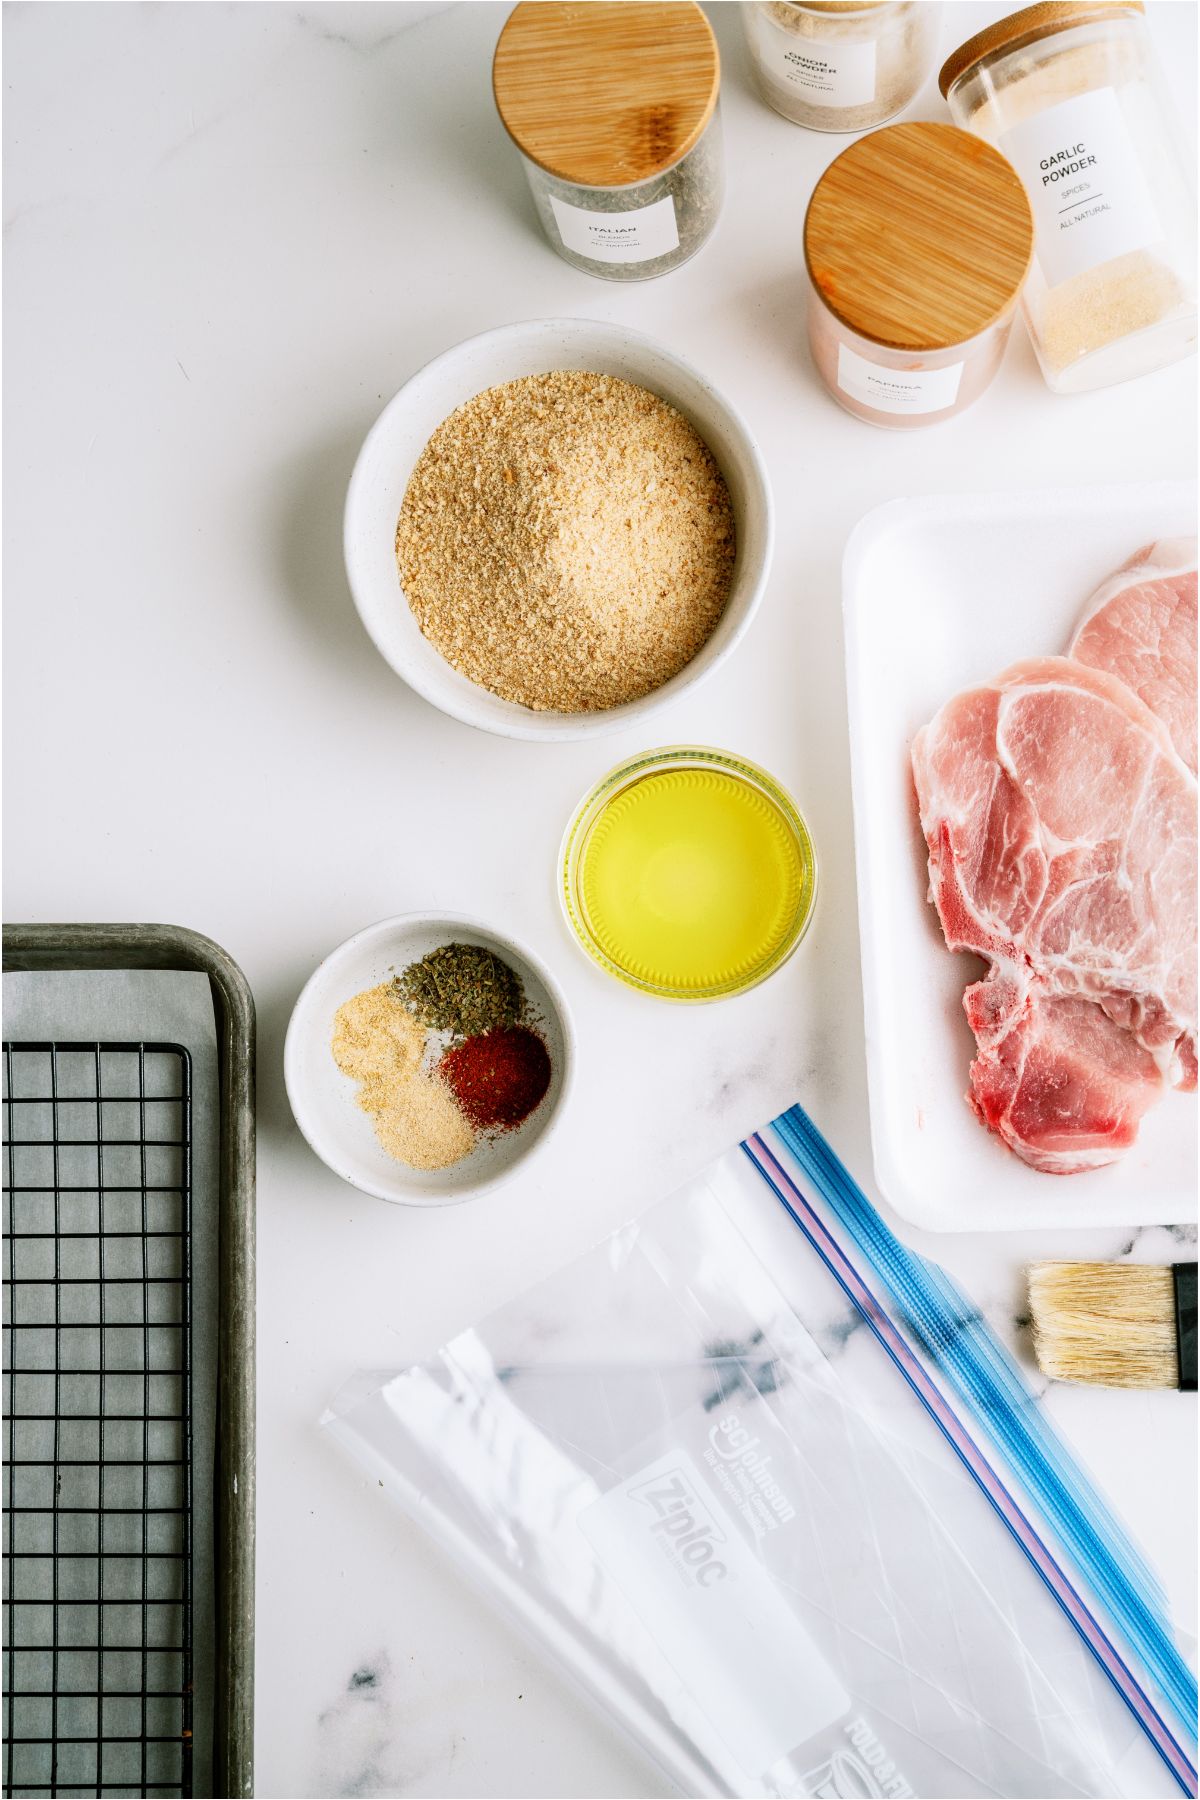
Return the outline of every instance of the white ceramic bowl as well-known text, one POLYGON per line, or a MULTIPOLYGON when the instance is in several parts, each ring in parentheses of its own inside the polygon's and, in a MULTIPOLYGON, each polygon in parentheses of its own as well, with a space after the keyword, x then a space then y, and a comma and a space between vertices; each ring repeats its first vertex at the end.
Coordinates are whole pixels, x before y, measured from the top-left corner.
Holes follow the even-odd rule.
POLYGON ((749 625, 767 582, 773 547, 773 510, 766 468, 759 447, 738 411, 684 360, 642 334, 599 321, 564 319, 511 323, 465 341, 442 354, 412 377, 386 407, 363 444, 348 489, 343 534, 349 584, 364 625, 384 658, 423 697, 451 716, 494 733, 517 738, 561 740, 603 733, 634 723, 708 675, 731 653, 749 625), (421 634, 400 586, 394 551, 396 523, 412 470, 431 434, 453 410, 484 389, 515 379, 562 368, 611 374, 647 388, 672 404, 690 421, 713 452, 728 485, 734 509, 737 538, 734 578, 724 614, 706 645, 678 675, 644 698, 595 713, 536 712, 494 695, 456 671, 421 634))
POLYGON ((363 929, 334 950, 313 973, 296 1002, 287 1032, 284 1055, 285 1084, 296 1121, 313 1150, 337 1174, 363 1191, 393 1202, 416 1205, 452 1204, 477 1196, 507 1179, 530 1155, 544 1146, 562 1113, 572 1079, 574 1039, 566 1002, 555 980, 524 946, 462 914, 402 915, 363 929), (344 1001, 381 982, 450 940, 480 945, 496 952, 517 972, 523 982, 533 1021, 546 1043, 552 1066, 551 1086, 543 1101, 523 1125, 492 1140, 483 1139, 464 1160, 442 1171, 417 1171, 397 1162, 379 1146, 370 1118, 356 1105, 356 1084, 336 1067, 331 1049, 334 1016, 344 1001))

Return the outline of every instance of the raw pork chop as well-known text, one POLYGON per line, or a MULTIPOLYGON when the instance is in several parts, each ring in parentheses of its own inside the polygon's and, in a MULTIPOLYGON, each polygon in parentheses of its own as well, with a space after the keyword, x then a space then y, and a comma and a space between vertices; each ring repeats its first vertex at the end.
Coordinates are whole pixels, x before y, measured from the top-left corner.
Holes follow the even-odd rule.
POLYGON ((1163 540, 1138 552, 1094 593, 1068 653, 1075 659, 1115 675, 1133 689, 1168 728, 1179 754, 1194 774, 1197 769, 1197 596, 1196 539, 1163 540))
POLYGON ((1005 985, 990 978, 966 990, 965 1007, 980 1047, 971 1069, 971 1103, 978 1116, 1027 1162, 1046 1173, 1074 1173, 1115 1160, 1134 1140, 1142 1114, 1160 1098, 1164 1083, 1156 1059, 1094 1001, 1031 991, 1027 1003, 1008 1013, 1005 985))
POLYGON ((1121 681, 1064 657, 1018 663, 994 682, 958 695, 918 734, 911 753, 921 820, 929 851, 930 892, 951 950, 973 951, 989 962, 987 977, 968 988, 963 1002, 978 1045, 968 1098, 980 1118, 1034 1168, 1067 1174, 1112 1161, 1134 1140, 1141 1116, 1168 1084, 1195 1085, 1196 786, 1160 721, 1121 681))

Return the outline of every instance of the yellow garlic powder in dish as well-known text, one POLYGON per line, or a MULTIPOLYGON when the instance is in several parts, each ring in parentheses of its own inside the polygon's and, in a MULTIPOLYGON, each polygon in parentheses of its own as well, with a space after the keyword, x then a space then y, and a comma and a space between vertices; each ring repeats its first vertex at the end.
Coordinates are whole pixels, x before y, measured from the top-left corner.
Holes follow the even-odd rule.
POLYGON ((390 980, 355 996, 340 1007, 335 1017, 331 1048, 338 1069, 359 1084, 358 1105, 371 1117, 379 1144, 389 1155, 415 1169, 429 1171, 447 1167, 463 1159, 475 1146, 476 1136, 449 1089, 437 1074, 422 1067, 428 1034, 399 1001, 390 980))

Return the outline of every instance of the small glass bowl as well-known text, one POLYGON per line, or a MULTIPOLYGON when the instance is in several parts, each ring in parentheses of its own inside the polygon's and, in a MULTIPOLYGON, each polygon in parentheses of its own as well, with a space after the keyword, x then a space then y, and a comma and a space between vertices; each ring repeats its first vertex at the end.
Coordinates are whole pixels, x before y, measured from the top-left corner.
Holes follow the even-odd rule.
POLYGON ((816 854, 805 820, 790 795, 765 770, 743 758, 704 746, 669 746, 642 753, 618 765, 586 794, 570 819, 563 838, 559 858, 558 891, 565 918, 577 942, 595 963, 629 987, 666 999, 683 1002, 711 1001, 747 992, 788 961, 808 929, 815 906, 817 886, 816 854), (622 966, 604 947, 602 935, 589 915, 583 892, 585 862, 593 830, 616 798, 649 776, 677 770, 711 771, 731 776, 746 784, 769 808, 777 826, 786 833, 796 853, 799 870, 799 888, 791 918, 761 957, 714 979, 687 983, 655 979, 652 975, 622 966))

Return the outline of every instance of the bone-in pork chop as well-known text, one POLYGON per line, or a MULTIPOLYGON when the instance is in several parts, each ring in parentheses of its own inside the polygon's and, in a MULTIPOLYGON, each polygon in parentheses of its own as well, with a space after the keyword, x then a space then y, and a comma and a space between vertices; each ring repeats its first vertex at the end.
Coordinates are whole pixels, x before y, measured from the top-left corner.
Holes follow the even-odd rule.
POLYGON ((964 1005, 978 1044, 968 1096, 978 1116, 1032 1167, 1067 1174, 1114 1160, 1135 1138, 1139 1118, 1169 1084, 1195 1085, 1196 783, 1176 753, 1165 726, 1123 682, 1065 657, 1021 662, 994 681, 950 700, 914 741, 912 760, 921 820, 929 852, 930 892, 951 950, 973 951, 990 963, 986 978, 967 989, 964 1005))
POLYGON ((979 1118, 1024 1160, 1046 1173, 1075 1173, 1113 1161, 1134 1141, 1141 1117, 1161 1096, 1164 1081, 1157 1063, 1130 1032, 1115 1024, 1097 1002, 1030 990, 1023 1005, 1011 1012, 1001 1004, 993 1031, 992 1010, 1004 986, 990 977, 968 989, 963 1001, 980 1047, 971 1069, 971 1103, 979 1118))
POLYGON ((1068 653, 1076 660, 1117 675, 1164 721, 1184 762, 1195 773, 1197 769, 1197 596, 1196 539, 1163 540, 1141 550, 1094 592, 1068 653))

